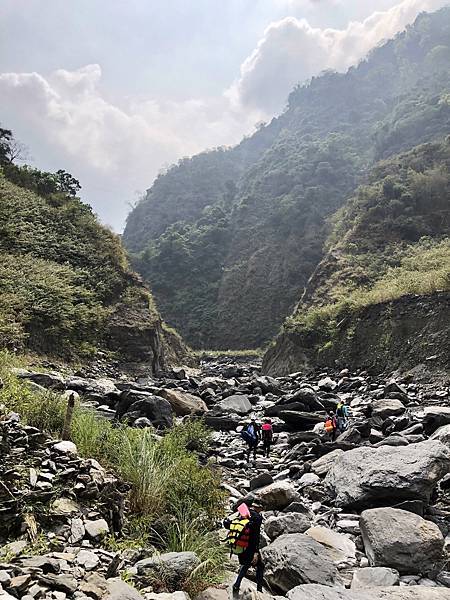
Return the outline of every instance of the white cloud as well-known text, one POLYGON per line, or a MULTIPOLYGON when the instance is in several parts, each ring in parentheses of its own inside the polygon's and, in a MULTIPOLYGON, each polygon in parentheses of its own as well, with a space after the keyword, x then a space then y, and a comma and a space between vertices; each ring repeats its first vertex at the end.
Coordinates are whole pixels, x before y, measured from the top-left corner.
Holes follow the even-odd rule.
MULTIPOLYGON (((351 22, 344 30, 312 28, 306 20, 289 17, 269 25, 257 46, 241 66, 240 78, 223 95, 181 101, 159 100, 154 98, 113 100, 106 93, 101 67, 97 64, 90 64, 76 70, 59 69, 47 74, 32 72, 0 73, 0 92, 2 100, 2 125, 13 129, 19 139, 28 145, 40 168, 52 170, 64 168, 82 181, 84 198, 92 204, 103 220, 118 229, 122 226, 135 190, 145 190, 163 166, 209 147, 238 142, 262 118, 270 117, 281 109, 293 85, 329 67, 343 69, 356 62, 381 40, 392 36, 413 20, 420 11, 436 9, 445 4, 445 0, 405 0, 385 12, 378 12, 361 22, 351 22)), ((341 2, 348 0, 323 0, 328 3, 341 2)), ((313 0, 292 0, 292 3, 308 2, 313 0)))
MULTIPOLYGON (((239 79, 233 84, 228 93, 237 105, 263 110, 269 115, 283 107, 289 92, 295 85, 328 68, 343 70, 356 63, 367 54, 370 49, 385 39, 390 38, 414 20, 420 12, 435 10, 447 4, 449 0, 403 0, 388 10, 376 12, 361 22, 355 21, 349 23, 345 30, 313 28, 305 19, 289 17, 270 24, 257 46, 247 59, 243 62, 239 79)), ((304 3, 304 0, 292 0, 293 4, 304 3)))
POLYGON ((131 101, 120 107, 108 100, 101 92, 101 66, 93 64, 74 71, 58 70, 45 77, 37 73, 0 73, 0 92, 2 99, 2 121, 30 146, 32 155, 48 156, 48 149, 42 153, 42 146, 52 147, 56 156, 51 164, 38 166, 45 168, 65 168, 81 179, 85 195, 105 221, 117 227, 121 225, 128 209, 126 203, 133 200, 133 190, 147 188, 161 167, 183 156, 196 153, 208 147, 238 142, 243 133, 250 130, 261 115, 247 111, 245 116, 240 112, 234 111, 225 97, 202 100, 188 100, 183 102, 131 101))

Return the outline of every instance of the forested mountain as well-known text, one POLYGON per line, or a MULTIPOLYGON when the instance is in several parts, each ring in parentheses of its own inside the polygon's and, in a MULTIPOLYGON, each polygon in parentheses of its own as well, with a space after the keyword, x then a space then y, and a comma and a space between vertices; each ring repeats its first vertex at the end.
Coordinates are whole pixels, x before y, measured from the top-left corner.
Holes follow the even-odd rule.
POLYGON ((286 111, 235 148, 214 150, 180 162, 159 178, 130 215, 124 235, 124 243, 133 253, 134 265, 152 285, 152 289, 165 318, 174 325, 196 346, 237 348, 260 345, 276 333, 284 317, 291 312, 325 252, 324 244, 330 232, 330 217, 353 196, 358 185, 367 181, 368 174, 377 162, 426 142, 442 138, 450 129, 450 11, 449 7, 431 15, 422 13, 412 26, 392 40, 373 50, 367 58, 344 74, 327 72, 291 92, 286 111))
POLYGON ((123 360, 148 360, 155 369, 163 365, 167 354, 171 350, 163 324, 150 293, 130 268, 119 237, 101 225, 89 206, 75 197, 81 186, 71 175, 63 171, 53 174, 13 163, 14 138, 9 130, 0 129, 0 348, 23 350, 71 359, 94 357, 99 349, 110 351, 123 360))
POLYGON ((449 369, 450 348, 450 135, 444 141, 421 145, 406 153, 381 162, 371 172, 368 183, 360 187, 346 205, 335 214, 332 230, 325 245, 328 250, 308 283, 306 290, 293 315, 285 321, 282 331, 265 356, 265 370, 274 374, 286 373, 317 364, 336 366, 336 362, 382 369, 417 365, 432 356, 434 367, 449 369))

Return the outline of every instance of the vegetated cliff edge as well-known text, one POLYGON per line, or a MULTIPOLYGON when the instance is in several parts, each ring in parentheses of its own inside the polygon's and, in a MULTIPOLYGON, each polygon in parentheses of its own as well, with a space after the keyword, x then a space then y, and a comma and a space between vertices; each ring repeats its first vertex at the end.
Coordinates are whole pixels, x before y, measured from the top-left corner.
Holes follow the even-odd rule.
POLYGON ((67 359, 94 358, 98 350, 111 352, 120 361, 148 363, 154 371, 164 368, 169 360, 183 362, 186 349, 165 326, 156 308, 152 297, 140 279, 129 267, 125 253, 118 236, 99 224, 90 207, 60 188, 56 175, 5 163, 0 173, 0 348, 24 350, 67 359), (16 185, 7 179, 6 175, 20 184, 16 185))
POLYGON ((349 313, 337 326, 334 333, 320 329, 309 331, 284 330, 278 337, 276 342, 266 353, 263 363, 263 371, 269 375, 280 376, 299 371, 308 371, 315 367, 361 368, 376 372, 411 369, 425 363, 428 371, 448 372, 450 368, 450 292, 438 292, 430 295, 406 295, 394 300, 369 305, 349 313))
POLYGON ((286 316, 292 311, 311 275, 324 255, 323 245, 329 233, 328 218, 341 207, 377 161, 439 137, 450 129, 450 8, 431 15, 421 14, 415 24, 386 44, 373 50, 367 59, 344 74, 326 73, 292 92, 285 112, 234 148, 217 150, 184 160, 159 177, 147 194, 130 215, 124 235, 124 243, 134 253, 134 266, 149 281, 163 315, 195 346, 226 348, 256 347, 273 336, 286 316))
POLYGON ((303 296, 293 315, 286 321, 280 334, 266 354, 263 367, 267 373, 280 374, 323 365, 343 365, 381 370, 412 367, 425 361, 431 370, 449 370, 449 345, 450 321, 450 136, 441 142, 421 145, 409 152, 380 163, 373 171, 367 185, 361 187, 334 219, 334 227, 327 244, 329 250, 311 278, 303 296))

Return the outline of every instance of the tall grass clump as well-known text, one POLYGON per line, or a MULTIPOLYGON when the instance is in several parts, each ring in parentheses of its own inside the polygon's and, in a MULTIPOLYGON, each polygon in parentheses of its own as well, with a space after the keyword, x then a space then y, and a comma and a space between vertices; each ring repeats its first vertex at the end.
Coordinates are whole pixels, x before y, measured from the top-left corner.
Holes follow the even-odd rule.
MULTIPOLYGON (((119 548, 151 545, 159 551, 195 551, 202 562, 186 583, 186 589, 193 593, 218 580, 224 568, 225 554, 213 532, 224 511, 224 495, 220 485, 220 474, 209 465, 200 463, 199 454, 207 450, 211 435, 200 420, 174 426, 162 436, 150 428, 134 429, 124 425, 113 423, 99 416, 93 410, 76 404, 71 429, 71 439, 77 446, 80 455, 97 459, 104 467, 112 470, 131 486, 128 498, 129 518, 125 525, 124 538, 110 540, 111 547, 119 548)), ((57 436, 62 432, 67 402, 59 394, 52 392, 37 392, 9 372, 15 363, 13 355, 0 352, 0 374, 5 384, 0 391, 0 401, 8 410, 18 412, 24 422, 57 436)))

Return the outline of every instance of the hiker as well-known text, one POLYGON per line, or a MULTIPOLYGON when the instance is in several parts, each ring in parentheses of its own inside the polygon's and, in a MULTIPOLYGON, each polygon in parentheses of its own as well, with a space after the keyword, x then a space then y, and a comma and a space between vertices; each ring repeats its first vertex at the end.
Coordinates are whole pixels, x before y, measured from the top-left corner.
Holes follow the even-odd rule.
POLYGON ((262 504, 255 500, 249 505, 242 503, 238 508, 238 514, 225 519, 223 523, 224 527, 229 530, 227 538, 227 544, 229 545, 231 554, 237 555, 239 560, 240 568, 237 578, 233 586, 233 595, 237 595, 242 581, 251 566, 256 567, 256 575, 257 591, 262 592, 264 569, 259 550, 260 542, 260 534, 262 522, 262 515, 260 514, 263 509, 262 504))
POLYGON ((337 429, 339 433, 343 432, 347 429, 348 425, 348 407, 346 404, 344 399, 339 402, 337 406, 336 411, 337 429))
POLYGON ((259 426, 256 422, 255 418, 252 418, 249 424, 246 425, 241 433, 241 437, 243 438, 247 445, 247 462, 250 462, 250 455, 253 451, 254 460, 256 460, 256 453, 258 444, 260 440, 260 430, 259 426))
POLYGON ((262 429, 261 433, 263 445, 263 453, 265 457, 269 458, 271 446, 273 442, 273 430, 272 423, 270 418, 265 418, 263 424, 261 429, 262 429))
POLYGON ((325 422, 324 426, 326 433, 330 435, 329 436, 331 441, 335 441, 337 433, 337 420, 335 416, 334 416, 332 412, 329 412, 325 422))

